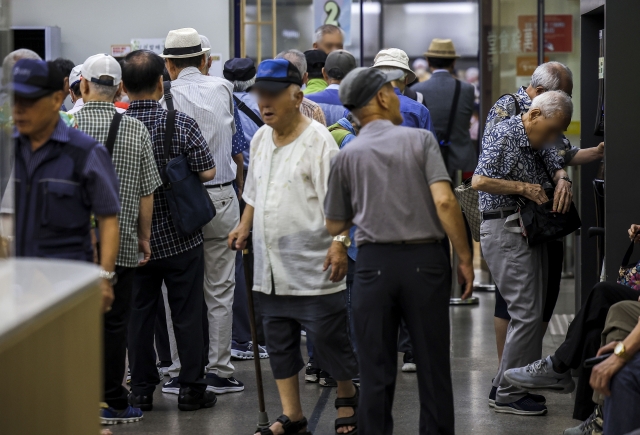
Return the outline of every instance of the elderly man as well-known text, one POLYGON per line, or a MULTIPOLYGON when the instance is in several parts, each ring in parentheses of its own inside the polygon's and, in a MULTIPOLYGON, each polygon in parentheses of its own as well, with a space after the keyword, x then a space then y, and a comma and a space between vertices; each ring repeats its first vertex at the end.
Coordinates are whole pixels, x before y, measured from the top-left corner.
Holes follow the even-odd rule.
MULTIPOLYGON (((485 126, 485 133, 504 120, 529 111, 533 99, 547 91, 554 90, 560 90, 571 96, 573 88, 572 72, 568 67, 558 62, 548 62, 537 67, 532 76, 529 87, 522 87, 514 94, 507 94, 498 99, 488 114, 485 126)), ((547 292, 543 317, 545 328, 552 316, 559 294, 564 252, 562 239, 547 244, 549 264, 547 284, 547 292)), ((564 135, 555 142, 558 153, 564 160, 564 165, 579 165, 601 160, 604 153, 604 143, 592 148, 580 149, 573 146, 564 135)), ((498 287, 496 294, 494 320, 498 358, 500 362, 504 346, 510 317, 507 309, 507 305, 498 287)), ((489 401, 491 405, 495 398, 495 388, 491 389, 489 401)))
MULTIPOLYGON (((116 263, 117 282, 114 287, 115 302, 112 309, 104 318, 104 400, 113 411, 127 408, 128 392, 122 385, 126 360, 127 334, 131 305, 134 278, 137 267, 146 265, 151 255, 150 241, 153 206, 153 191, 162 184, 154 159, 149 133, 142 122, 128 116, 116 115, 116 109, 113 103, 114 96, 121 88, 121 67, 114 58, 105 54, 98 54, 88 58, 83 64, 81 87, 85 106, 76 114, 78 128, 107 146, 113 160, 120 184, 120 197, 122 208, 118 216, 120 231, 120 247, 116 263), (113 142, 109 143, 108 138, 113 129, 115 133, 113 142), (138 251, 144 254, 143 260, 138 262, 138 251)), ((110 416, 108 410, 103 412, 102 421, 108 423, 118 422, 116 414, 110 416)))
POLYGON ((484 256, 491 272, 507 303, 508 311, 511 317, 500 367, 492 385, 497 388, 495 403, 496 412, 524 415, 544 415, 547 411, 543 401, 528 396, 527 391, 511 385, 504 375, 507 370, 540 358, 544 331, 542 324, 546 289, 547 263, 547 249, 545 245, 530 247, 522 235, 508 225, 516 211, 516 196, 521 196, 541 204, 548 201, 545 191, 553 182, 556 186, 553 198, 553 210, 565 213, 571 205, 571 182, 562 168, 563 162, 554 149, 544 149, 546 145, 557 140, 570 124, 573 107, 570 97, 562 91, 549 91, 535 99, 528 112, 500 123, 484 135, 480 160, 473 177, 473 188, 480 191, 480 209, 482 213, 481 244, 484 256))
POLYGON ((240 217, 239 202, 233 186, 237 171, 237 165, 232 156, 232 139, 235 132, 234 108, 232 98, 232 84, 225 79, 203 75, 206 65, 208 48, 202 46, 200 37, 195 29, 186 28, 170 31, 165 42, 164 58, 171 80, 171 95, 175 109, 195 119, 207 142, 216 163, 216 174, 214 179, 204 184, 217 211, 214 219, 203 228, 205 269, 204 291, 209 329, 208 363, 206 369, 206 381, 216 394, 244 391, 244 384, 233 377, 234 367, 231 362, 232 313, 235 285, 235 271, 236 255, 227 248, 226 238, 230 231, 237 226, 240 217))
POLYGON ((309 94, 308 98, 318 104, 323 111, 328 125, 333 125, 343 118, 345 111, 338 94, 340 83, 349 72, 356 68, 356 61, 353 55, 345 50, 335 50, 328 55, 322 72, 325 80, 328 85, 326 89, 320 92, 309 94))
POLYGON ((331 157, 338 152, 337 145, 326 128, 298 113, 303 96, 300 89, 302 78, 297 68, 285 59, 263 61, 259 66, 255 86, 262 116, 267 125, 254 136, 251 149, 251 161, 244 198, 247 204, 239 226, 229 234, 229 245, 242 250, 252 227, 255 252, 254 290, 262 310, 267 346, 271 360, 271 368, 277 383, 284 412, 271 427, 260 432, 264 435, 306 433, 307 420, 303 415, 299 393, 298 372, 305 366, 299 349, 301 324, 305 326, 308 336, 314 340, 319 351, 320 363, 329 370, 337 381, 337 433, 353 433, 356 429, 357 390, 351 380, 357 373, 357 365, 348 336, 346 307, 344 296, 348 238, 342 236, 332 239, 324 225, 325 216, 322 209, 331 157))
POLYGON ((315 36, 315 41, 313 44, 313 49, 321 50, 328 54, 335 50, 344 49, 344 32, 337 26, 329 24, 325 24, 316 29, 315 36))
POLYGON ((307 63, 307 80, 305 84, 306 86, 303 92, 306 95, 312 94, 324 90, 328 85, 324 78, 322 71, 324 67, 327 58, 327 54, 323 51, 318 49, 304 51, 305 58, 307 63))
MULTIPOLYGON (((293 49, 279 53, 276 58, 281 59, 285 59, 292 63, 299 71, 304 83, 305 77, 307 77, 307 65, 305 55, 298 50, 293 49)), ((305 97, 300 106, 300 110, 303 115, 315 120, 326 127, 327 124, 326 119, 323 111, 318 104, 305 97)))
POLYGON ((447 233, 460 259, 459 276, 465 288, 464 299, 472 293, 473 267, 462 216, 451 187, 434 135, 426 130, 401 127, 402 119, 399 99, 391 82, 401 80, 405 73, 401 71, 383 72, 375 68, 356 68, 342 81, 339 97, 362 125, 359 135, 333 159, 324 206, 330 234, 338 234, 356 224, 357 261, 352 296, 352 305, 359 356, 362 391, 359 410, 358 430, 366 434, 391 434, 393 430, 392 410, 397 362, 396 345, 400 320, 405 319, 415 348, 420 396, 420 434, 454 434, 453 398, 449 357, 449 314, 450 266, 440 242, 447 233))
POLYGON ((415 74, 409 67, 408 63, 409 59, 404 51, 396 48, 381 50, 376 56, 373 67, 380 69, 384 72, 400 71, 403 73, 398 80, 394 80, 392 83, 394 90, 400 101, 400 110, 403 117, 402 126, 418 128, 428 130, 435 134, 431 120, 429 110, 422 104, 404 95, 405 89, 408 83, 412 83, 416 78, 415 74))

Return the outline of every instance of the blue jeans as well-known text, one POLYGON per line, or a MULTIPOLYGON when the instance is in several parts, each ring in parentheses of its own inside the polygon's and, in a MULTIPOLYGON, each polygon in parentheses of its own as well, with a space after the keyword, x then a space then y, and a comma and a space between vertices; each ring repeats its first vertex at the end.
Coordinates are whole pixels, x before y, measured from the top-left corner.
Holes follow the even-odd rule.
POLYGON ((604 412, 604 427, 603 433, 606 435, 623 435, 640 428, 640 390, 640 353, 637 353, 612 379, 610 383, 611 396, 605 399, 604 412))

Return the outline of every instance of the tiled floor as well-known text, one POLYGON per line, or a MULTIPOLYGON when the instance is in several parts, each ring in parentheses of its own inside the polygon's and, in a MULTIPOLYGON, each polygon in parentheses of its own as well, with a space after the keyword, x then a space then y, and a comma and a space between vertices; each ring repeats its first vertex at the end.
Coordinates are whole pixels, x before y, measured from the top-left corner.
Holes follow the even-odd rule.
MULTIPOLYGON (((463 306, 451 308, 452 330, 452 363, 456 416, 456 433, 460 435, 472 434, 485 435, 560 435, 564 429, 580 423, 571 419, 573 402, 570 395, 547 394, 548 415, 543 417, 527 417, 497 414, 488 408, 487 401, 491 380, 497 367, 493 326, 493 312, 494 296, 490 293, 479 293, 480 305, 475 307, 463 306)), ((219 396, 215 408, 193 412, 180 412, 177 408, 177 396, 164 394, 157 388, 155 395, 154 410, 145 414, 143 422, 110 427, 114 434, 168 434, 253 435, 258 411, 253 361, 243 361, 236 364, 236 377, 247 385, 245 392, 219 396)), ((310 427, 315 435, 334 435, 333 423, 335 412, 332 402, 336 390, 321 387, 316 384, 304 384, 301 379, 304 410, 310 421, 310 427)), ((395 433, 401 435, 416 434, 418 429, 418 397, 415 374, 399 373, 394 407, 395 433)), ((262 368, 265 387, 267 410, 272 421, 279 415, 280 410, 275 383, 272 379, 267 360, 263 360, 262 368)), ((573 280, 565 280, 556 310, 558 314, 573 314, 573 280)), ((544 341, 544 354, 551 353, 564 337, 547 334, 544 341)))

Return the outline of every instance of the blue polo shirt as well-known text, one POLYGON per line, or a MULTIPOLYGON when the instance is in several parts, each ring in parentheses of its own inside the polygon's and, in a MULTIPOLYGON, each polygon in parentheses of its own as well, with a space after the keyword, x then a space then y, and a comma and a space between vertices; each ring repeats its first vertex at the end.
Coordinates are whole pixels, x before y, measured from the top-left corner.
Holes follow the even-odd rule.
POLYGON ((343 117, 345 109, 339 97, 339 85, 335 84, 330 85, 323 91, 307 95, 306 97, 320 106, 324 113, 327 125, 332 125, 338 122, 343 117))

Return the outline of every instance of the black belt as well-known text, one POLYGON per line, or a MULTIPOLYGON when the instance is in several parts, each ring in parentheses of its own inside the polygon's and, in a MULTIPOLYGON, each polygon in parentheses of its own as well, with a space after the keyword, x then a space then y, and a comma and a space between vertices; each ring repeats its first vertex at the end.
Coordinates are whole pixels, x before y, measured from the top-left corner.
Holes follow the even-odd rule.
POLYGON ((204 186, 208 189, 212 188, 216 188, 225 187, 233 184, 233 181, 231 181, 229 182, 220 184, 212 185, 206 185, 204 186))
POLYGON ((505 218, 516 213, 517 211, 516 209, 512 209, 510 210, 497 210, 493 211, 485 212, 482 213, 482 219, 485 220, 492 220, 496 219, 505 218))

